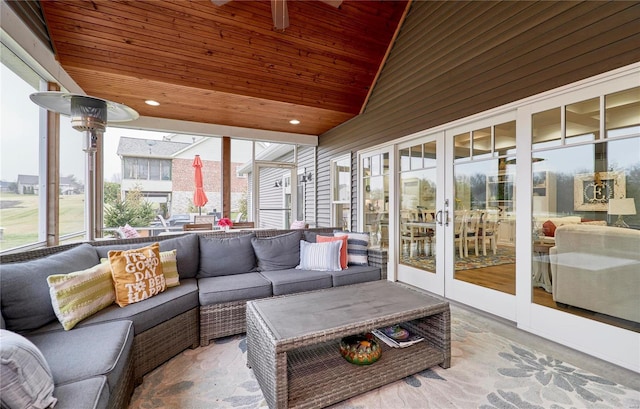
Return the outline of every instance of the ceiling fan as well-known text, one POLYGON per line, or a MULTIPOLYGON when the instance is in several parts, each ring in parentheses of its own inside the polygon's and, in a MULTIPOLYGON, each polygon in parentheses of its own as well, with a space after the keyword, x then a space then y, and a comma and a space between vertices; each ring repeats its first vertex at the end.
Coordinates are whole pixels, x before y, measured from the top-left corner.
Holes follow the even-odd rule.
MULTIPOLYGON (((271 0, 271 6, 274 29, 280 31, 284 31, 289 25, 289 21, 287 7, 287 0, 271 0)), ((335 8, 339 8, 343 0, 318 0, 335 8)), ((213 4, 217 6, 221 6, 231 1, 232 0, 211 0, 213 4)))

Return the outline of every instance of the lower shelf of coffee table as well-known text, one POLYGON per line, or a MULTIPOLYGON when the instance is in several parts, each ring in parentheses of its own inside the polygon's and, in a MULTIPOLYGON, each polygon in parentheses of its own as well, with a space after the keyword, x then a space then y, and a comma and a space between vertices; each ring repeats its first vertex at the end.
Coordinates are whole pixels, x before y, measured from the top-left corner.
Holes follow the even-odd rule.
POLYGON ((444 362, 444 352, 424 341, 405 348, 392 348, 381 342, 383 352, 379 360, 373 364, 361 366, 349 363, 341 356, 339 348, 339 339, 319 344, 296 349, 287 353, 288 371, 288 408, 320 408, 341 401, 416 373, 444 362))

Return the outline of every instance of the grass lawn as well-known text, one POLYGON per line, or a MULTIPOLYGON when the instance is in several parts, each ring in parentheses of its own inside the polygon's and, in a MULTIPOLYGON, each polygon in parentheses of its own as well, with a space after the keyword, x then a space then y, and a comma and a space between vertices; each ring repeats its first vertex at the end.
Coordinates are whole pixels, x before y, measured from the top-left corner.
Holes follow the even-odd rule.
MULTIPOLYGON (((10 193, 3 193, 0 197, 0 227, 4 228, 3 238, 0 242, 0 251, 38 241, 39 195, 21 195, 10 193)), ((60 197, 60 224, 59 229, 60 235, 81 232, 84 228, 84 194, 79 195, 66 195, 60 197)))

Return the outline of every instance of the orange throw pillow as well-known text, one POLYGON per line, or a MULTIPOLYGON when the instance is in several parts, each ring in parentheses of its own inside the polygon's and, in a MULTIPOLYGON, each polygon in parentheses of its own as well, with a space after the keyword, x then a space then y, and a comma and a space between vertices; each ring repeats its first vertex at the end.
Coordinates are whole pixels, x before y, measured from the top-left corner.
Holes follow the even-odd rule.
POLYGON ((149 246, 136 249, 121 251, 109 251, 109 261, 111 266, 116 296, 116 303, 121 307, 147 299, 166 290, 166 281, 163 272, 158 243, 155 243, 149 246))
POLYGON ((543 225, 543 229, 545 236, 550 237, 554 237, 556 228, 555 224, 549 220, 547 220, 543 225))
POLYGON ((325 236, 317 235, 316 238, 316 242, 319 243, 325 242, 342 241, 343 243, 340 250, 340 265, 343 270, 348 268, 348 263, 347 244, 348 236, 336 237, 325 236))

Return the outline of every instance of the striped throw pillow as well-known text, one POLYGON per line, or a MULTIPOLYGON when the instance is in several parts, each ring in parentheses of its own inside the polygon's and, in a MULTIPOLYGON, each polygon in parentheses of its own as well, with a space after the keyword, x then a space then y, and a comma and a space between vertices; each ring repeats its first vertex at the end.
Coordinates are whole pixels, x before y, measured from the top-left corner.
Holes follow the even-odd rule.
POLYGON ((160 260, 162 265, 163 273, 165 277, 166 285, 167 288, 176 286, 180 285, 179 280, 179 276, 177 268, 177 250, 173 249, 175 250, 160 252, 160 260))
POLYGON ((65 330, 70 330, 80 321, 109 306, 115 301, 115 292, 109 263, 102 263, 89 269, 72 273, 51 275, 47 277, 53 309, 57 317, 65 330))
POLYGON ((356 232, 346 232, 338 231, 334 233, 334 237, 342 237, 347 236, 347 247, 348 265, 368 265, 368 258, 367 253, 369 242, 369 234, 356 232))
POLYGON ((301 239, 300 244, 300 263, 295 269, 326 271, 340 271, 340 249, 342 245, 342 241, 338 241, 322 243, 309 243, 301 239))

